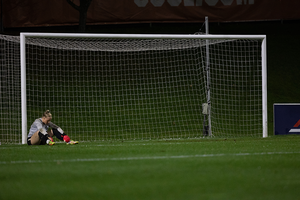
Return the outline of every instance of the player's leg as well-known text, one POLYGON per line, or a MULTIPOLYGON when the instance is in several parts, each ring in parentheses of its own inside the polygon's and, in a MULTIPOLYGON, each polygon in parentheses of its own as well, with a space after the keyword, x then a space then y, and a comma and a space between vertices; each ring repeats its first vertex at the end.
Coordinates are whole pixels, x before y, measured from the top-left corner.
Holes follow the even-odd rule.
POLYGON ((68 142, 69 138, 68 137, 63 131, 61 128, 55 129, 57 128, 53 128, 52 131, 54 136, 55 135, 59 140, 63 141, 68 142))
POLYGON ((78 144, 78 141, 75 141, 71 140, 69 136, 65 134, 61 128, 52 128, 53 135, 55 135, 58 139, 67 143, 68 144, 78 144))
POLYGON ((33 145, 43 145, 47 144, 49 145, 53 145, 55 144, 52 139, 46 132, 44 133, 40 132, 42 131, 38 131, 34 133, 30 139, 30 144, 33 145))
POLYGON ((30 141, 31 145, 39 145, 41 142, 40 138, 38 133, 40 132, 38 131, 36 132, 32 135, 32 136, 30 140, 31 142, 30 141))

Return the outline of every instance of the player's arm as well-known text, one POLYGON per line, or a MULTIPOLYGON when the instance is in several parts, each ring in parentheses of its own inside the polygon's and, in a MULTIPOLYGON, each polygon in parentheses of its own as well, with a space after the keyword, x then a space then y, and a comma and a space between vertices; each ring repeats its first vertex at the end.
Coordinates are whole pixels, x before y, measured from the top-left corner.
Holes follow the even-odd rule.
POLYGON ((58 126, 52 122, 48 122, 48 124, 47 124, 49 127, 57 129, 61 127, 58 126))
POLYGON ((50 137, 53 137, 54 135, 52 129, 49 129, 47 132, 50 137))
POLYGON ((34 124, 39 132, 40 132, 44 135, 48 134, 47 133, 45 129, 42 125, 42 122, 40 120, 36 120, 34 123, 34 124))

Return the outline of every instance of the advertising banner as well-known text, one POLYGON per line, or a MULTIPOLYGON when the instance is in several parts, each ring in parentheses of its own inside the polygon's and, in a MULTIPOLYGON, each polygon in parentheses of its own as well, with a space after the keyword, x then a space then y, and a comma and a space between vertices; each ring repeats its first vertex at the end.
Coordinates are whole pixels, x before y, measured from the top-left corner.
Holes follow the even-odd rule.
MULTIPOLYGON (((192 23, 203 22, 205 17, 208 16, 210 22, 224 22, 251 21, 300 19, 300 11, 299 13, 300 4, 300 0, 244 0, 108 0, 92 0, 87 13, 87 25, 100 24, 144 23, 192 23)), ((54 26, 73 25, 77 25, 79 20, 79 12, 72 7, 66 0, 2 0, 2 15, 4 28, 17 27, 54 26)), ((80 5, 80 0, 72 0, 76 5, 80 5)))
POLYGON ((274 134, 277 135, 297 134, 300 134, 300 104, 293 104, 289 103, 291 104, 274 104, 274 134))

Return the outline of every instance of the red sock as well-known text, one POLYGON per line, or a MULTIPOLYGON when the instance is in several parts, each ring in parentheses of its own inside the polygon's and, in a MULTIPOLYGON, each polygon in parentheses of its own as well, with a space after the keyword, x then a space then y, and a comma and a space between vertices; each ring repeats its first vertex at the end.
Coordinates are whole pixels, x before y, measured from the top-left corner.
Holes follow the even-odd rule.
POLYGON ((68 135, 64 135, 63 138, 63 139, 66 143, 70 142, 70 139, 68 135))

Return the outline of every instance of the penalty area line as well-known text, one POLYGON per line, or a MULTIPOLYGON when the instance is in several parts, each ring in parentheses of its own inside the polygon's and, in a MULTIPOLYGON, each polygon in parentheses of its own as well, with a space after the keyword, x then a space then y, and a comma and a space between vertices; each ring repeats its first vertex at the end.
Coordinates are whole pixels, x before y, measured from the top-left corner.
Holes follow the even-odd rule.
POLYGON ((122 161, 143 160, 153 160, 168 159, 172 159, 193 158, 197 158, 214 157, 235 156, 249 156, 270 155, 275 155, 296 154, 300 154, 300 152, 263 152, 261 153, 246 153, 226 154, 210 154, 192 155, 162 156, 155 156, 135 157, 131 157, 101 158, 93 158, 75 159, 55 160, 29 160, 9 161, 0 161, 1 166, 2 165, 11 164, 28 164, 43 163, 47 163, 51 162, 58 163, 79 162, 89 162, 118 161, 122 161))

